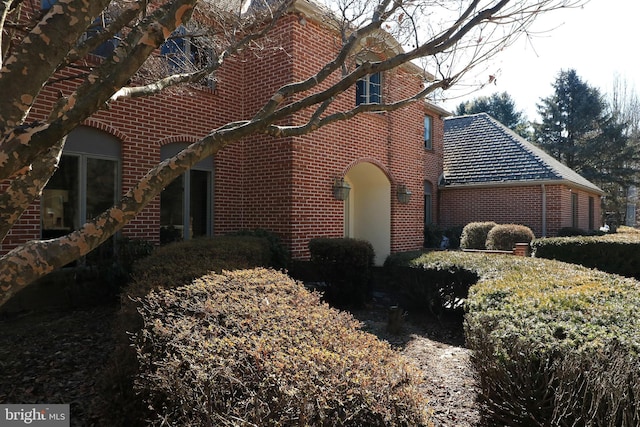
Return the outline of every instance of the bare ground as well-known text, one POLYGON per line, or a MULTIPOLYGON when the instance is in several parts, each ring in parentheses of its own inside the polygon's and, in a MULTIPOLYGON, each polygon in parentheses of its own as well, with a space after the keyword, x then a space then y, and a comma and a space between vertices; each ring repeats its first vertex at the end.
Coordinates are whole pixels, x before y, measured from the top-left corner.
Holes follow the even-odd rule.
POLYGON ((430 316, 409 316, 405 318, 401 332, 395 335, 388 332, 387 312, 383 310, 368 310, 354 313, 364 324, 364 329, 387 341, 402 354, 415 362, 422 371, 424 381, 422 388, 429 401, 435 425, 439 427, 468 427, 480 425, 480 416, 476 401, 478 390, 473 370, 470 364, 470 351, 464 347, 464 337, 461 314, 450 313, 437 318, 430 316))
MULTIPOLYGON (((67 403, 71 405, 71 426, 89 426, 95 424, 96 416, 91 405, 98 392, 96 384, 97 374, 104 365, 112 348, 111 328, 115 307, 108 305, 85 310, 45 313, 26 313, 0 318, 0 403, 67 403)), ((363 322, 365 329, 390 342, 397 350, 416 362, 424 373, 423 391, 429 400, 436 426, 466 427, 479 425, 479 416, 475 400, 477 393, 473 372, 469 363, 469 351, 465 349, 460 319, 453 316, 439 318, 405 318, 401 333, 394 335, 387 332, 387 313, 383 310, 370 310, 354 313, 363 322)))

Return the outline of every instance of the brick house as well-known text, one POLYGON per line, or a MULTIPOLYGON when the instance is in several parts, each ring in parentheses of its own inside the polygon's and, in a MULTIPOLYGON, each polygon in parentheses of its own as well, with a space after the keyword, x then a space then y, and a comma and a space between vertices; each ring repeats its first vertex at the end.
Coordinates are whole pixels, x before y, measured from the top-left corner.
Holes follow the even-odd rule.
POLYGON ((529 226, 537 237, 555 235, 562 227, 576 227, 588 230, 600 228, 602 190, 540 149, 522 138, 485 113, 473 115, 445 118, 445 125, 443 174, 439 184, 440 225, 444 227, 461 226, 474 221, 494 221, 500 223, 515 223, 529 226))
MULTIPOLYGON (((158 242, 208 235, 218 235, 242 229, 263 228, 279 234, 295 259, 308 258, 307 242, 314 237, 354 237, 372 241, 379 264, 388 254, 422 247, 424 220, 431 221, 438 211, 436 189, 442 166, 443 110, 428 104, 415 103, 397 112, 363 114, 347 122, 340 122, 304 136, 278 139, 260 134, 230 146, 214 157, 202 162, 166 188, 141 214, 121 231, 122 236, 158 242), (349 187, 348 195, 339 193, 349 187)), ((82 222, 107 208, 154 166, 223 124, 252 116, 279 86, 308 77, 334 54, 336 33, 325 27, 317 9, 301 0, 293 13, 281 19, 270 37, 280 40, 281 49, 227 63, 216 75, 216 81, 192 86, 187 93, 165 93, 151 97, 121 100, 100 111, 69 135, 59 168, 36 203, 27 210, 0 247, 2 253, 29 240, 59 236, 78 228, 82 222)), ((338 107, 346 110, 361 102, 395 101, 421 89, 423 82, 416 69, 409 67, 367 77, 337 100, 338 107)), ((45 120, 59 92, 67 95, 74 87, 74 68, 63 70, 42 92, 31 112, 32 120, 45 120)), ((293 116, 290 123, 300 123, 304 118, 293 116)))
MULTIPOLYGON (((352 237, 370 240, 376 252, 376 262, 380 265, 388 254, 422 248, 425 224, 436 223, 444 227, 462 226, 471 221, 488 220, 528 224, 538 236, 554 234, 559 228, 572 225, 592 229, 600 217, 601 190, 484 115, 444 119, 450 113, 429 103, 415 103, 395 112, 363 114, 347 122, 339 122, 304 136, 285 138, 255 135, 225 148, 214 157, 204 160, 171 184, 120 232, 122 236, 147 240, 157 244, 178 239, 219 235, 243 229, 264 228, 280 235, 295 260, 308 258, 308 241, 315 237, 352 237), (528 175, 515 173, 534 168, 528 175), (513 149, 503 158, 507 146, 513 149)), ((99 111, 69 135, 59 168, 37 201, 27 209, 0 246, 1 254, 29 240, 60 236, 78 228, 87 219, 109 207, 153 166, 222 125, 252 116, 280 85, 309 77, 334 54, 336 33, 325 25, 323 14, 304 0, 274 28, 271 38, 282 48, 228 62, 214 77, 183 92, 167 92, 151 97, 122 100, 111 103, 108 110, 99 111)), ((397 101, 421 89, 424 82, 420 70, 409 66, 379 75, 369 75, 337 99, 335 108, 346 110, 361 102, 397 101)), ((69 67, 56 75, 41 93, 30 114, 31 120, 46 120, 59 92, 69 94, 74 88, 74 74, 80 71, 69 67)), ((164 47, 157 53, 176 61, 176 55, 188 55, 188 39, 177 38, 169 48, 164 47)), ((393 54, 399 47, 386 39, 386 48, 393 54)), ((289 123, 302 123, 304 116, 292 116, 289 123)), ((97 61, 103 50, 87 59, 97 61)))

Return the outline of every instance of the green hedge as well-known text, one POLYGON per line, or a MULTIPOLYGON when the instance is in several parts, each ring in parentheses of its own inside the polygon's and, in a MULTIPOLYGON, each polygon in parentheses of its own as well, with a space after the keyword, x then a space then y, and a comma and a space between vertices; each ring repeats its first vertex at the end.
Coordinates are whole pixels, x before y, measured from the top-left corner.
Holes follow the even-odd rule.
POLYGON ((138 261, 134 266, 131 283, 123 290, 121 297, 121 307, 114 322, 114 339, 116 347, 109 363, 101 380, 101 387, 109 398, 105 404, 104 425, 143 425, 140 420, 145 407, 133 392, 133 380, 139 371, 135 353, 131 345, 130 336, 139 332, 143 325, 143 320, 139 313, 142 298, 146 297, 151 291, 174 288, 186 285, 195 279, 211 272, 267 266, 272 257, 269 242, 265 239, 254 237, 222 236, 214 238, 201 238, 168 244, 157 248, 151 255, 138 261))
POLYGON ((227 235, 232 236, 251 236, 265 239, 268 241, 270 249, 271 257, 269 265, 277 269, 284 269, 290 266, 291 260, 289 250, 284 245, 280 237, 276 234, 268 230, 257 228, 259 229, 245 229, 236 231, 227 235))
POLYGON ((425 269, 463 268, 478 274, 478 283, 472 286, 466 305, 465 330, 467 344, 473 351, 473 363, 479 377, 483 414, 487 425, 533 426, 635 426, 640 424, 640 282, 558 261, 497 255, 431 252, 415 261, 425 269))
POLYGON ((586 237, 587 236, 549 238, 537 239, 532 242, 533 255, 538 258, 553 259, 570 263, 577 264, 607 272, 640 279, 640 238, 638 233, 617 233, 609 235, 586 237))
POLYGON ((137 340, 141 372, 137 379, 137 390, 149 409, 151 425, 228 426, 427 426, 427 406, 418 389, 421 377, 418 371, 387 344, 358 329, 359 323, 349 314, 332 309, 320 302, 318 294, 308 292, 302 284, 272 270, 255 269, 207 275, 184 287, 150 293, 140 308, 146 325, 137 340))
POLYGON ((326 300, 338 307, 361 307, 369 297, 373 264, 375 255, 372 245, 367 241, 349 238, 315 238, 310 241, 309 246, 311 262, 314 266, 319 276, 327 285, 325 296, 326 300))
POLYGON ((426 312, 438 316, 447 310, 453 309, 457 310, 462 308, 462 304, 468 296, 470 286, 478 281, 478 276, 472 272, 456 266, 439 267, 423 269, 413 261, 422 255, 423 251, 408 251, 389 255, 385 261, 384 268, 379 273, 383 275, 384 291, 389 295, 402 307, 411 311, 426 312))

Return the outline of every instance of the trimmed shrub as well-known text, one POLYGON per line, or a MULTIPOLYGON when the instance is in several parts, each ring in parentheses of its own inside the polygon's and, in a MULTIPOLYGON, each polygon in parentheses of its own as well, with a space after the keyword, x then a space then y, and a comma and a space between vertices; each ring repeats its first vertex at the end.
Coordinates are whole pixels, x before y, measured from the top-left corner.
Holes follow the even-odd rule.
POLYGON ((487 236, 491 229, 498 224, 494 222, 473 222, 468 224, 463 228, 460 243, 460 249, 475 249, 482 250, 486 249, 486 244, 487 236))
POLYGON ((625 276, 640 279, 640 234, 633 232, 609 234, 603 236, 583 237, 547 238, 537 239, 532 242, 533 256, 540 258, 552 259, 575 264, 625 276))
POLYGON ((575 227, 565 227, 558 230, 557 235, 559 237, 563 237, 584 236, 589 234, 583 229, 575 227))
POLYGON ((445 229, 443 233, 445 237, 449 238, 449 249, 456 249, 460 248, 461 242, 461 236, 463 231, 463 227, 452 227, 445 229))
POLYGON ((533 426, 640 426, 640 372, 640 282, 570 264, 541 259, 456 252, 434 252, 423 255, 417 262, 427 269, 455 266, 475 272, 480 280, 472 287, 466 304, 465 333, 467 346, 473 350, 473 364, 479 376, 484 425, 533 426))
POLYGON ((264 239, 253 237, 223 236, 214 238, 202 238, 172 243, 159 247, 149 256, 140 260, 134 265, 131 283, 123 291, 121 297, 121 307, 114 322, 114 339, 116 346, 110 362, 101 380, 101 387, 105 390, 103 394, 110 397, 109 401, 104 403, 104 425, 142 425, 141 413, 144 409, 139 399, 136 398, 133 389, 133 379, 138 373, 138 364, 134 351, 131 347, 130 336, 140 331, 143 326, 143 320, 139 313, 142 299, 152 291, 175 288, 186 285, 195 279, 211 272, 265 266, 271 258, 269 243, 264 239))
POLYGON ((456 266, 437 267, 426 269, 416 268, 416 260, 420 258, 423 252, 419 251, 411 251, 392 254, 386 258, 383 270, 384 274, 385 291, 393 297, 401 307, 413 311, 427 312, 438 317, 448 310, 457 310, 462 309, 463 302, 467 298, 470 286, 476 283, 479 277, 474 273, 456 266))
POLYGON ((349 238, 315 238, 310 241, 309 246, 311 260, 320 276, 327 286, 325 296, 327 301, 339 307, 361 307, 366 301, 369 296, 373 264, 375 254, 372 245, 367 241, 349 238))
POLYGON ((263 229, 244 229, 246 230, 241 230, 228 234, 232 236, 251 236, 266 239, 269 243, 271 254, 271 259, 269 263, 270 266, 277 269, 283 269, 288 267, 291 262, 290 254, 286 247, 283 245, 282 241, 278 235, 270 231, 263 229))
POLYGON ((438 248, 440 247, 443 235, 443 231, 438 225, 434 224, 429 224, 425 226, 424 233, 424 239, 423 246, 426 248, 438 248))
POLYGON ((492 228, 487 235, 486 248, 490 250, 497 250, 510 251, 514 248, 516 243, 530 243, 535 237, 535 236, 531 229, 523 225, 511 224, 500 224, 492 228))
POLYGON ((421 377, 415 367, 393 350, 390 345, 358 329, 359 323, 349 314, 332 309, 320 302, 318 295, 308 292, 302 284, 272 270, 256 269, 205 276, 184 287, 150 293, 144 300, 141 311, 145 326, 137 341, 141 372, 136 381, 136 388, 150 410, 151 425, 228 426, 248 425, 273 426, 427 426, 426 404, 418 389, 421 377))

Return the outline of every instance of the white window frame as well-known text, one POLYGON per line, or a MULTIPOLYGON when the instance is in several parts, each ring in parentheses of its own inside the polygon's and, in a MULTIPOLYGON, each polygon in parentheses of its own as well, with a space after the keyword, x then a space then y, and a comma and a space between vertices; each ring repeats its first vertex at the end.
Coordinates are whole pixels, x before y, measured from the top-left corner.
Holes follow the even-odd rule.
POLYGON ((424 128, 424 148, 427 150, 433 150, 433 119, 430 115, 425 115, 423 124, 424 128))

